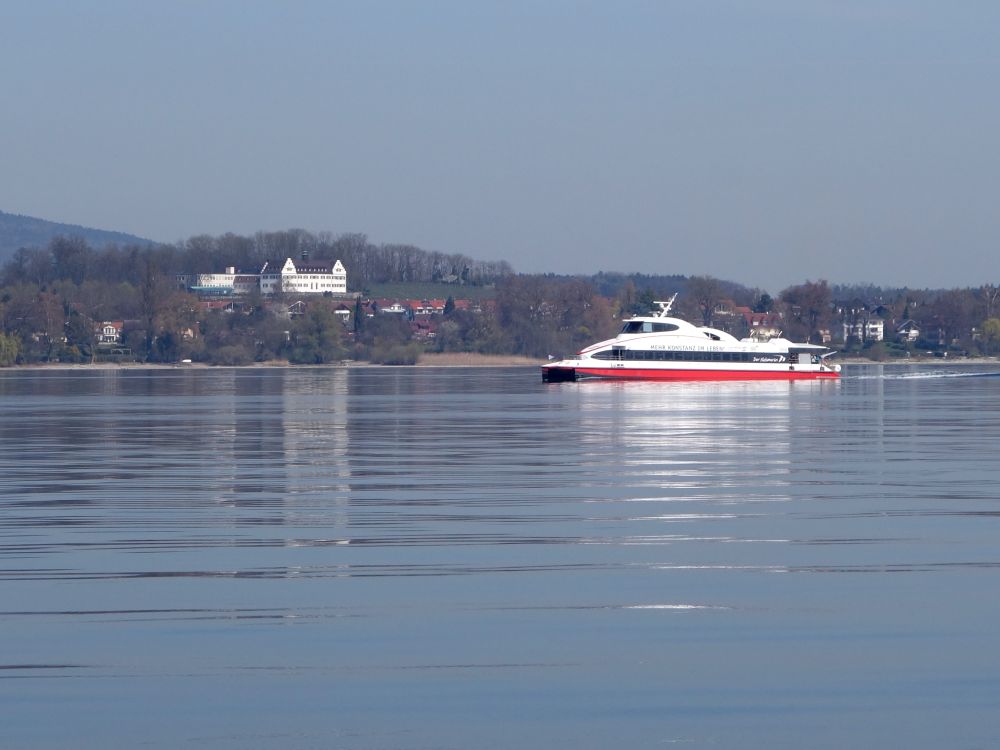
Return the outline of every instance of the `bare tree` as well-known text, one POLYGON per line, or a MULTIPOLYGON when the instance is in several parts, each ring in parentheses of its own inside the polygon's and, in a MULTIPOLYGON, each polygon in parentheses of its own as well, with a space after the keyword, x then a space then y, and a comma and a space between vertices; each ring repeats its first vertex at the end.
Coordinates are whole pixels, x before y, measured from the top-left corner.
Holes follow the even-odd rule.
POLYGON ((983 300, 985 309, 984 314, 984 320, 993 318, 997 302, 1000 298, 1000 287, 990 284, 986 284, 981 287, 979 291, 981 299, 983 300))
POLYGON ((689 279, 686 287, 688 296, 697 303, 705 326, 711 326, 713 313, 722 298, 722 288, 719 280, 709 276, 694 276, 689 279))
POLYGON ((831 292, 825 279, 817 282, 807 281, 803 284, 787 288, 781 292, 780 299, 785 304, 786 320, 792 324, 790 328, 797 328, 811 341, 817 340, 819 330, 828 326, 831 313, 831 292))

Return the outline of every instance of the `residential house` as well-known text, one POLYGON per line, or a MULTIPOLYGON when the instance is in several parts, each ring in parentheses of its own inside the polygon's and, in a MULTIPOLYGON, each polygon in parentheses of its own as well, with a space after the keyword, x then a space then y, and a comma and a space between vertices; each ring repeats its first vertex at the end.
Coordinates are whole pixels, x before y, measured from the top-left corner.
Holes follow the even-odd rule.
POLYGON ((921 331, 915 322, 911 319, 907 319, 897 326, 895 333, 896 340, 905 343, 914 343, 920 337, 921 331))
POLYGON ((98 331, 97 343, 101 344, 116 345, 121 343, 122 339, 122 333, 124 326, 124 321, 105 321, 100 324, 98 331))
POLYGON ((282 308, 277 314, 290 319, 298 318, 304 316, 307 308, 306 302, 302 300, 298 300, 282 308))
POLYGON ((341 303, 332 311, 344 325, 347 325, 353 314, 353 310, 345 304, 341 303))
MULTIPOLYGON (((447 304, 447 300, 437 299, 411 299, 401 300, 382 298, 384 299, 365 300, 362 304, 362 308, 366 317, 373 317, 379 313, 405 315, 412 320, 434 317, 443 315, 447 304)), ((454 310, 478 313, 486 311, 495 312, 495 300, 480 300, 454 299, 454 310)))
POLYGON ((741 332, 742 337, 749 337, 761 340, 767 340, 780 336, 782 331, 782 316, 777 313, 760 313, 747 310, 742 313, 742 320, 743 328, 741 332))
POLYGON ((373 307, 375 311, 380 314, 387 314, 408 316, 411 312, 409 307, 401 303, 397 300, 383 299, 378 299, 373 301, 373 307))
POLYGON ((843 326, 844 340, 845 342, 853 340, 864 342, 872 341, 876 342, 884 340, 884 320, 877 318, 871 318, 852 322, 845 322, 843 326))
POLYGON ((404 304, 408 306, 414 316, 422 316, 439 314, 443 314, 446 303, 446 301, 437 299, 431 300, 423 299, 425 300, 406 300, 404 304))
POLYGON ((427 339, 435 337, 437 334, 438 321, 427 315, 425 315, 420 318, 415 318, 410 324, 413 336, 418 339, 427 339))

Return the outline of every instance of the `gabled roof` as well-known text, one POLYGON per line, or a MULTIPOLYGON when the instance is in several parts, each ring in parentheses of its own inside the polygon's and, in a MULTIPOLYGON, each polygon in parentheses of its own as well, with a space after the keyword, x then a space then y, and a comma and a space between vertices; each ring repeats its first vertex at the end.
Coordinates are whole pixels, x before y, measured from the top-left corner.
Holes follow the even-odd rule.
POLYGON ((340 269, 344 268, 339 260, 327 260, 319 261, 315 260, 303 261, 296 261, 289 257, 282 261, 270 259, 265 261, 259 273, 264 273, 279 274, 290 264, 296 273, 317 273, 330 274, 340 263, 340 269))

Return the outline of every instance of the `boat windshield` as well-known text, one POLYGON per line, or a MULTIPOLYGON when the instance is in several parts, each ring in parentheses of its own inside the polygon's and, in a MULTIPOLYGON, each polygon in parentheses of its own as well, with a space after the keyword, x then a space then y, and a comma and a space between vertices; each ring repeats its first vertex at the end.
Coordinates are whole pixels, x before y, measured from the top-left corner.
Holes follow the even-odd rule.
POLYGON ((667 332, 678 330, 678 326, 673 324, 647 321, 627 321, 620 332, 629 334, 638 333, 667 332))

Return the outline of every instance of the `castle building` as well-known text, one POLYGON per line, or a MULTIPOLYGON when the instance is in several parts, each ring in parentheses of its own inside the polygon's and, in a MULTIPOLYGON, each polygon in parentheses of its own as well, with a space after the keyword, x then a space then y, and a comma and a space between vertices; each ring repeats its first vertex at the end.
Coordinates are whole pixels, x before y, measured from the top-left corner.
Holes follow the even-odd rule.
POLYGON ((345 268, 339 259, 335 261, 310 261, 305 259, 298 261, 288 258, 284 262, 267 260, 260 269, 255 271, 239 271, 234 267, 227 267, 224 273, 192 274, 178 275, 177 280, 191 291, 207 296, 223 296, 247 294, 257 290, 266 297, 280 292, 298 295, 307 294, 329 294, 339 295, 347 293, 347 277, 345 268))

